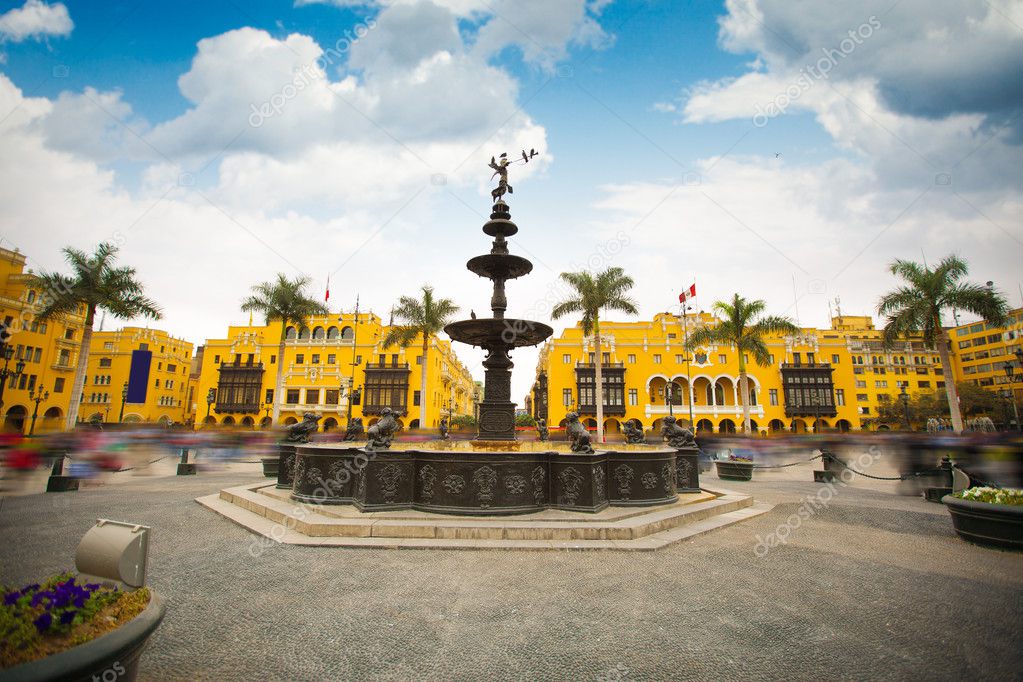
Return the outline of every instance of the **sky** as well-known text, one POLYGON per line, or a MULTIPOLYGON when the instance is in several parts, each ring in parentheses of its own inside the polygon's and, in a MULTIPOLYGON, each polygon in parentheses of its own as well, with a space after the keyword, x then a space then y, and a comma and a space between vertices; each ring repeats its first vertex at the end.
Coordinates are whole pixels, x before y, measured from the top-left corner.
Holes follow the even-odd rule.
MULTIPOLYGON (((509 204, 519 229, 510 249, 534 261, 533 274, 508 284, 509 315, 553 324, 556 334, 574 319, 550 320, 551 306, 571 293, 559 282, 559 272, 620 266, 633 277, 642 318, 678 307, 677 294, 696 282, 700 310, 738 291, 807 326, 827 326, 831 311, 873 315, 879 296, 897 284, 885 268, 895 257, 933 263, 954 252, 968 260, 974 281, 993 281, 1015 307, 1021 305, 1023 238, 1023 0, 865 0, 855 3, 738 0, 691 2, 660 0, 196 0, 173 3, 0 0, 0 246, 21 249, 34 271, 63 269, 60 248, 114 242, 165 312, 158 326, 198 344, 247 319, 238 308, 251 286, 281 273, 311 277, 310 293, 322 298, 329 275, 332 310, 370 309, 385 318, 394 301, 426 284, 480 318, 489 313, 489 283, 464 269, 466 260, 490 249, 481 227, 490 210, 490 156, 536 149, 533 161, 511 167, 509 204)), ((514 394, 523 397, 533 381, 536 349, 515 351, 514 394)), ((463 346, 459 355, 480 379, 482 352, 463 346)), ((130 322, 107 318, 106 329, 130 322)))

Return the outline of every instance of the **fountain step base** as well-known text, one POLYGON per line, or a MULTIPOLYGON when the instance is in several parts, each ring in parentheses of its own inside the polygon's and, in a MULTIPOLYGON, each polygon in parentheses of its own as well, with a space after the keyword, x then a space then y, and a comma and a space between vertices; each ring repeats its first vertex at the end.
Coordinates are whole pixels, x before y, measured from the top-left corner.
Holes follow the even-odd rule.
POLYGON ((553 549, 651 551, 767 512, 773 506, 755 502, 751 496, 724 490, 710 490, 680 495, 677 503, 654 508, 610 508, 594 514, 552 509, 513 517, 504 516, 464 518, 407 510, 387 512, 361 513, 349 507, 328 507, 296 503, 272 485, 261 483, 220 490, 219 494, 199 498, 195 501, 261 537, 252 547, 263 551, 279 543, 292 545, 379 548, 544 550, 553 549))

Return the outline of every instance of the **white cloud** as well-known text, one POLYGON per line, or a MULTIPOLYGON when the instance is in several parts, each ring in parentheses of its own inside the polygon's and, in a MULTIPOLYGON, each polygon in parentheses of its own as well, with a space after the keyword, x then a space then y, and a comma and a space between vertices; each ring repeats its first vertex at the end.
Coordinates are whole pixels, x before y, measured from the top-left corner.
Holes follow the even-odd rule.
POLYGON ((39 39, 46 36, 69 36, 74 26, 66 6, 62 3, 48 4, 40 0, 28 0, 22 7, 9 10, 0 16, 0 37, 10 42, 20 42, 28 38, 39 39))

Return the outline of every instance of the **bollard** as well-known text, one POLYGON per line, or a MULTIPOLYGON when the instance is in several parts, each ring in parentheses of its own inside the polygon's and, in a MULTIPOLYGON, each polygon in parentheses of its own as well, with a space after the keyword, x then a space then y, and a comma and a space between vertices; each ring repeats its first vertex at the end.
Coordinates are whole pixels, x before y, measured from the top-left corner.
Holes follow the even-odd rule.
POLYGON ((942 497, 953 493, 953 479, 952 464, 949 456, 943 456, 939 465, 938 482, 942 484, 938 486, 924 487, 924 496, 927 501, 937 503, 941 503, 942 497))
POLYGON ((66 453, 55 455, 51 468, 51 473, 48 479, 47 484, 46 492, 60 492, 77 491, 79 488, 79 482, 77 478, 63 474, 63 466, 66 453))
POLYGON ((177 466, 177 476, 196 475, 196 463, 188 463, 188 458, 189 448, 182 448, 181 451, 180 460, 177 466))

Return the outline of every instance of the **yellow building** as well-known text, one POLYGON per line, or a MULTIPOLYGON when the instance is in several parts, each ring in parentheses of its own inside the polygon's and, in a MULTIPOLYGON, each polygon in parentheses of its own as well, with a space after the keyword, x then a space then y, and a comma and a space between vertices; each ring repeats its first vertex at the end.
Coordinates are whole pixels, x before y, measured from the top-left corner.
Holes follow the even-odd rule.
POLYGON ((4 415, 4 429, 38 433, 62 429, 64 419, 68 412, 75 368, 78 359, 85 311, 62 320, 36 321, 35 316, 45 295, 34 283, 30 270, 26 271, 26 257, 16 250, 0 249, 0 317, 10 336, 6 341, 10 358, 0 356, 0 371, 5 371, 7 378, 0 394, 0 409, 4 415), (15 373, 20 364, 23 368, 20 374, 15 373))
MULTIPOLYGON (((909 394, 944 388, 944 376, 936 351, 928 350, 920 339, 909 339, 885 350, 880 333, 869 317, 840 316, 833 319, 830 329, 803 329, 799 335, 767 339, 772 362, 765 368, 746 358, 750 381, 751 426, 757 432, 810 431, 814 429, 847 431, 867 428, 882 402, 896 399, 904 386, 909 394)), ((709 346, 688 354, 684 348, 685 337, 699 326, 716 324, 715 318, 707 313, 682 317, 663 312, 650 321, 601 323, 602 340, 605 432, 618 433, 626 420, 637 419, 647 428, 660 429, 661 419, 670 412, 683 422, 695 424, 698 431, 741 432, 743 415, 739 394, 738 356, 733 347, 709 346), (674 393, 670 408, 665 399, 674 393)), ((542 346, 535 383, 528 399, 535 417, 544 417, 551 426, 562 426, 566 412, 578 411, 590 428, 596 428, 593 342, 577 324, 542 346)))
POLYGON ((163 331, 137 327, 125 327, 117 331, 96 331, 93 335, 79 416, 79 421, 179 424, 191 422, 193 415, 188 393, 193 344, 163 331))
POLYGON ((306 330, 287 329, 284 357, 278 358, 282 324, 229 326, 226 339, 207 340, 201 350, 195 394, 196 424, 271 425, 275 397, 281 400, 280 423, 290 424, 300 420, 306 411, 319 415, 321 428, 326 431, 347 425, 348 415, 362 418, 365 426, 374 423, 385 406, 403 412, 402 423, 409 428, 436 428, 443 417, 473 414, 474 380, 468 369, 458 360, 448 340, 433 338, 428 355, 427 400, 420 399, 421 340, 405 348, 380 346, 388 329, 374 313, 347 314, 311 317, 306 330), (282 395, 274 396, 279 361, 285 364, 282 395))
POLYGON ((951 342, 952 364, 957 381, 969 382, 1004 395, 1011 389, 1017 404, 1023 403, 1023 369, 1017 359, 1016 352, 1023 347, 1023 308, 1017 308, 1009 313, 1007 326, 997 327, 985 322, 979 322, 961 325, 949 331, 949 338, 951 342), (1005 366, 1007 362, 1013 364, 1011 382, 1005 366))

